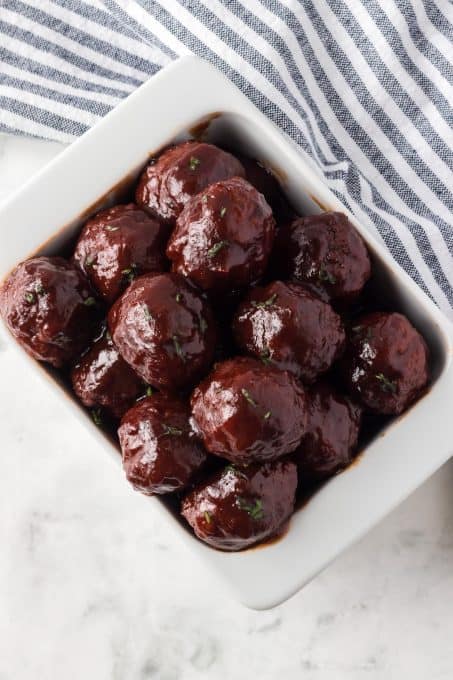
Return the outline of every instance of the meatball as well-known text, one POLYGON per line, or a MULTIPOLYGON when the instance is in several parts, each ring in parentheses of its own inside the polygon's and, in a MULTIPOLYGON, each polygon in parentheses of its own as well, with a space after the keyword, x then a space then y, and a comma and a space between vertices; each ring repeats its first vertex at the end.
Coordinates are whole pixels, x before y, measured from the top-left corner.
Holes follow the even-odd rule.
POLYGON ((76 359, 88 345, 97 329, 99 311, 88 282, 78 269, 61 257, 41 257, 32 258, 18 265, 8 277, 0 292, 0 309, 2 317, 13 336, 26 351, 37 360, 47 362, 56 367, 60 367, 76 359))
POLYGON ((168 261, 165 255, 165 249, 169 234, 168 227, 163 225, 133 204, 118 205, 100 212, 86 223, 77 242, 74 254, 74 260, 90 281, 101 297, 109 304, 113 303, 133 279, 140 274, 165 271, 168 267, 168 261))
POLYGON ((331 306, 298 284, 275 281, 264 287, 258 287, 251 289, 237 311, 233 323, 233 328, 236 342, 242 349, 281 369, 289 370, 298 378, 308 383, 312 382, 321 374, 327 371, 343 350, 345 335, 341 319, 333 310, 331 306))
POLYGON ((360 235, 344 214, 336 212, 327 212, 316 215, 299 218, 283 227, 279 232, 274 251, 276 271, 281 278, 309 283, 323 289, 327 294, 330 301, 344 304, 352 302, 357 298, 371 274, 370 258, 365 243, 360 235))
POLYGON ((342 373, 352 396, 358 400, 370 412, 390 415, 402 413, 421 394, 429 379, 429 354, 425 341, 405 316, 398 313, 386 313, 376 312, 358 318, 353 326, 349 335, 347 348, 342 364, 342 373))
POLYGON ((134 488, 147 495, 169 493, 183 488, 192 482, 207 460, 207 455, 191 428, 189 421, 190 412, 188 404, 178 399, 162 394, 155 394, 141 400, 126 413, 121 422, 118 432, 122 453, 124 471, 128 480, 134 488))
POLYGON ((259 192, 263 194, 266 200, 272 209, 275 218, 278 225, 284 224, 296 217, 295 213, 288 201, 283 191, 279 182, 273 173, 265 167, 259 162, 250 158, 241 156, 240 159, 246 171, 246 178, 259 192))
POLYGON ((305 394, 290 374, 250 358, 242 357, 224 361, 216 365, 211 373, 194 391, 191 399, 192 411, 195 427, 200 434, 208 451, 240 465, 247 465, 254 461, 261 462, 273 460, 296 449, 305 430, 306 413, 305 394))
POLYGON ((167 149, 156 159, 152 160, 141 176, 136 192, 136 200, 137 204, 161 220, 173 224, 185 205, 190 199, 211 184, 221 180, 236 176, 245 176, 244 168, 237 158, 213 145, 196 141, 188 141, 167 149))
POLYGON ((299 481, 303 484, 310 484, 321 480, 335 474, 350 464, 354 457, 357 444, 361 420, 361 409, 326 383, 321 383, 313 387, 307 398, 307 421, 306 430, 301 443, 295 454, 295 459, 298 465, 299 475, 299 481))
POLYGON ((97 340, 71 372, 72 385, 75 393, 83 404, 89 408, 98 407, 104 408, 116 418, 120 418, 130 408, 137 398, 144 390, 143 382, 119 354, 108 333, 97 340))
POLYGON ((189 202, 179 217, 167 248, 167 254, 173 264, 173 270, 190 278, 204 290, 224 291, 245 286, 258 279, 263 273, 267 264, 274 237, 275 225, 271 209, 261 194, 245 180, 238 177, 213 184, 189 202))
POLYGON ((185 497, 182 503, 182 514, 193 529, 198 538, 218 549, 228 551, 238 551, 278 534, 294 510, 295 496, 297 484, 297 469, 295 464, 286 459, 260 465, 253 464, 244 469, 238 469, 230 465, 200 484, 185 497))
POLYGON ((199 292, 182 277, 177 274, 166 273, 145 275, 136 279, 111 308, 108 318, 110 333, 121 355, 144 380, 151 385, 172 391, 192 385, 210 366, 214 355, 216 334, 211 310, 199 292))

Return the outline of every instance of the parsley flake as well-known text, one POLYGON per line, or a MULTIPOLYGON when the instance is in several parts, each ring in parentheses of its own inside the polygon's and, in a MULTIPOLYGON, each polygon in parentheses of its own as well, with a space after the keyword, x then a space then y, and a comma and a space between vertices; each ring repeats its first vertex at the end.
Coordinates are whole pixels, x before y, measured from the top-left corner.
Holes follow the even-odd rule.
POLYGON ((176 427, 163 423, 162 426, 163 432, 163 436, 169 435, 170 436, 182 436, 184 432, 180 429, 176 427))
POLYGON ((336 277, 326 270, 324 269, 320 269, 318 273, 318 277, 320 281, 327 282, 333 285, 337 282, 336 277))
POLYGON ((204 518, 207 524, 210 524, 211 522, 211 515, 208 511, 204 511, 204 518))
POLYGON ((397 390, 397 386, 395 381, 393 381, 388 378, 382 373, 375 374, 376 379, 380 382, 380 387, 383 392, 395 394, 397 390))
POLYGON ((220 211, 220 213, 219 213, 221 218, 223 218, 225 215, 227 211, 227 208, 224 206, 223 206, 220 211))
POLYGON ((146 396, 149 397, 153 395, 153 389, 149 384, 146 388, 146 396))
POLYGON ((197 158, 193 156, 192 156, 189 161, 189 166, 192 171, 195 171, 200 164, 200 160, 197 158))
POLYGON ((87 298, 86 298, 83 303, 85 306, 90 307, 95 306, 97 303, 95 298, 91 296, 87 298))
POLYGON ((31 292, 27 292, 26 294, 25 292, 24 298, 27 303, 32 304, 35 302, 35 294, 31 292))
POLYGON ((94 423, 98 427, 102 425, 102 416, 101 411, 100 409, 96 409, 92 411, 91 412, 91 416, 94 423))
POLYGON ((242 394, 249 404, 254 407, 257 407, 258 404, 257 403, 252 397, 248 391, 244 388, 242 388, 241 391, 242 394))
POLYGON ((258 302, 256 301, 252 301, 251 304, 256 308, 266 308, 271 306, 276 300, 278 296, 275 292, 272 296, 270 296, 267 300, 258 302))
POLYGON ((137 275, 137 270, 138 268, 136 264, 132 263, 129 267, 122 270, 121 272, 123 276, 127 277, 130 283, 134 280, 137 275))
POLYGON ((186 359, 186 358, 183 350, 179 341, 179 339, 177 335, 175 335, 177 334, 173 335, 173 342, 176 354, 184 363, 186 359))
POLYGON ((214 244, 207 252, 207 257, 211 258, 215 257, 223 248, 229 245, 229 241, 225 240, 223 240, 214 244))
POLYGON ((236 501, 237 507, 242 510, 245 510, 253 520, 259 520, 264 518, 264 512, 262 502, 260 499, 256 499, 254 503, 248 502, 246 498, 238 497, 236 501))

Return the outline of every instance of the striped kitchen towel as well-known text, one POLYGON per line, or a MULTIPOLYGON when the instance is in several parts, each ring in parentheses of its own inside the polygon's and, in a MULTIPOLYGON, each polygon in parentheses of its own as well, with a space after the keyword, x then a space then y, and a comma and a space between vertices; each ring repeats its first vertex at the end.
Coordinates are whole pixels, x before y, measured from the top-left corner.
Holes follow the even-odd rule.
POLYGON ((378 233, 395 258, 449 316, 453 317, 453 4, 447 0, 92 0, 0 0, 0 130, 69 142, 89 128, 138 85, 176 57, 193 52, 214 64, 242 89, 246 95, 314 159, 330 187, 368 227, 378 233))

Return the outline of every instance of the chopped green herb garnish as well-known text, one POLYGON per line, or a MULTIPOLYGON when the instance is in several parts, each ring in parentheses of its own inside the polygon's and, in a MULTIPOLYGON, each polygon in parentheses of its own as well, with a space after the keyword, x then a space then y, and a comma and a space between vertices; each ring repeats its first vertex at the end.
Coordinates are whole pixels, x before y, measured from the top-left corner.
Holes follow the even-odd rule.
POLYGON ((274 303, 278 296, 276 292, 273 295, 266 300, 261 302, 253 301, 251 302, 252 306, 256 307, 257 308, 265 308, 270 306, 274 303))
POLYGON ((271 417, 272 413, 271 411, 267 411, 264 415, 263 418, 264 420, 268 420, 271 417))
POLYGON ((96 261, 96 256, 91 256, 91 255, 86 258, 84 263, 85 267, 92 267, 96 261))
POLYGON ((250 516, 254 520, 261 520, 264 516, 264 512, 262 502, 260 499, 256 499, 254 503, 248 502, 246 498, 238 497, 236 502, 238 507, 242 510, 245 510, 250 516))
POLYGON ((192 171, 196 170, 196 169, 200 164, 200 160, 197 158, 192 156, 189 161, 189 166, 192 171))
POLYGON ((249 403, 254 407, 256 407, 258 405, 251 396, 249 392, 244 388, 242 388, 241 391, 242 394, 247 401, 249 403))
POLYGON ((225 215, 227 211, 227 208, 224 206, 223 206, 220 211, 220 213, 219 213, 221 218, 223 218, 225 215))
POLYGON ((105 336, 106 340, 111 343, 112 339, 111 335, 109 331, 106 331, 105 336))
POLYGON ((321 269, 320 271, 319 269, 318 277, 321 281, 330 283, 332 285, 336 283, 336 277, 326 270, 325 269, 321 269))
POLYGON ((92 419, 94 423, 98 427, 102 425, 102 416, 101 411, 100 409, 96 409, 92 411, 91 412, 92 419))
POLYGON ((181 360, 185 362, 186 358, 183 350, 179 341, 179 339, 177 335, 173 335, 173 342, 176 354, 181 360))
POLYGON ((31 292, 27 292, 26 294, 25 292, 24 298, 27 303, 32 304, 35 302, 35 294, 31 292))
POLYGON ((164 437, 166 435, 175 436, 179 436, 183 435, 183 431, 180 429, 176 427, 171 426, 164 423, 165 424, 162 424, 163 433, 164 437))
POLYGON ((234 465, 230 464, 225 467, 224 472, 230 472, 238 476, 240 476, 246 479, 247 479, 247 477, 244 472, 239 469, 234 465))
POLYGON ((95 298, 90 296, 91 297, 89 297, 85 299, 83 304, 88 307, 95 306, 97 303, 95 298))
POLYGON ((42 284, 43 283, 38 283, 36 287, 35 288, 35 292, 40 296, 44 295, 46 291, 45 290, 42 284))
POLYGON ((266 365, 269 365, 271 362, 271 355, 270 350, 271 349, 267 348, 260 354, 260 358, 262 362, 266 365))
POLYGON ((151 320, 153 318, 151 313, 147 304, 143 304, 143 309, 144 315, 147 320, 151 320))
POLYGON ((118 226, 109 225, 105 225, 104 229, 110 232, 114 232, 120 229, 120 227, 118 226))
POLYGON ((201 333, 204 334, 207 329, 208 326, 206 321, 205 320, 202 316, 199 316, 199 328, 201 333))
POLYGON ((179 303, 182 301, 182 294, 179 292, 178 292, 175 297, 176 302, 179 303))
POLYGON ((206 523, 210 524, 211 522, 211 515, 208 511, 204 511, 204 516, 206 523))
POLYGON ((207 256, 211 258, 216 256, 223 248, 229 245, 229 241, 225 240, 223 240, 214 244, 207 252, 207 256))
POLYGON ((149 384, 146 388, 146 396, 149 397, 153 395, 153 389, 149 384))
POLYGON ((376 379, 380 382, 381 389, 385 392, 394 394, 397 390, 396 382, 389 379, 382 373, 375 374, 376 379))
POLYGON ((130 283, 134 280, 137 275, 137 269, 138 269, 136 264, 132 263, 129 267, 122 270, 121 272, 123 276, 127 277, 130 283))

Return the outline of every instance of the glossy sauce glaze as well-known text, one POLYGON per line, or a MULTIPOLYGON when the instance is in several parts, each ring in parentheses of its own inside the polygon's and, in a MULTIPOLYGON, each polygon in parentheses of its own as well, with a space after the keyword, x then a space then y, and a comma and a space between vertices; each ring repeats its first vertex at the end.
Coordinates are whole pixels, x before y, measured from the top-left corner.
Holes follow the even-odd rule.
POLYGON ((210 366, 214 353, 216 337, 215 325, 210 307, 197 290, 180 275, 172 273, 144 275, 135 280, 109 311, 108 322, 111 335, 122 356, 146 382, 156 387, 174 391, 191 386, 210 366))
POLYGON ((188 203, 179 217, 167 248, 167 254, 171 261, 173 270, 192 279, 202 290, 225 291, 246 286, 258 279, 264 273, 272 247, 275 230, 275 222, 270 208, 262 195, 244 179, 237 177, 211 185, 188 203))
POLYGON ((218 181, 237 176, 244 176, 245 172, 241 163, 232 155, 210 144, 196 141, 189 141, 169 148, 161 153, 157 159, 152 159, 140 178, 136 193, 136 203, 163 222, 173 224, 188 201, 208 186, 218 181))
POLYGON ((77 242, 74 253, 74 261, 89 280, 100 297, 108 304, 112 304, 134 278, 142 274, 152 272, 162 272, 169 269, 169 264, 165 254, 165 249, 169 234, 169 229, 133 204, 113 206, 98 213, 86 223, 77 242))
POLYGON ((293 211, 274 176, 258 163, 198 140, 167 148, 145 168, 137 184, 134 203, 122 203, 92 216, 82 229, 74 252, 65 249, 67 257, 36 257, 16 266, 0 291, 0 311, 13 336, 33 357, 57 367, 83 405, 91 410, 95 423, 119 437, 126 479, 146 495, 159 494, 175 512, 179 512, 200 539, 220 550, 241 550, 275 538, 287 529, 293 509, 315 493, 321 482, 345 469, 394 416, 403 412, 425 391, 429 380, 429 355, 425 341, 407 319, 368 295, 371 262, 365 243, 344 214, 332 212, 302 217, 293 211))
POLYGON ((334 311, 331 306, 300 285, 275 281, 267 286, 252 288, 238 308, 233 321, 233 329, 236 342, 241 349, 280 369, 289 371, 306 383, 311 383, 321 374, 327 371, 344 350, 345 335, 341 318, 334 311))

